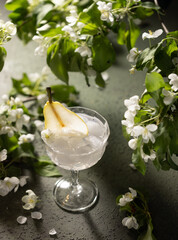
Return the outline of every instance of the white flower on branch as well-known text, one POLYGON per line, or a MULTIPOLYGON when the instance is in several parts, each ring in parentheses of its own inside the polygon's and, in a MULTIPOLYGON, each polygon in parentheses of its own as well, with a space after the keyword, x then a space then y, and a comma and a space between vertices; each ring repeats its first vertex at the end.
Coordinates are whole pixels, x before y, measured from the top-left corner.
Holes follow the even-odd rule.
POLYGON ((1 196, 5 196, 11 191, 15 188, 15 186, 19 184, 19 179, 16 177, 10 177, 12 178, 7 177, 5 178, 3 179, 5 180, 0 180, 0 194, 1 196))
POLYGON ((35 134, 25 134, 27 135, 24 134, 20 136, 19 139, 18 144, 20 145, 24 143, 29 143, 33 141, 34 141, 35 136, 33 135, 35 134))
POLYGON ((134 150, 138 147, 137 146, 138 139, 136 138, 132 139, 128 142, 129 147, 133 150, 134 150))
POLYGON ((155 124, 149 124, 145 127, 139 126, 139 125, 134 127, 132 132, 132 136, 136 137, 141 136, 142 136, 143 140, 144 143, 148 143, 149 141, 150 140, 153 144, 155 141, 155 139, 152 133, 153 131, 154 133, 157 129, 157 125, 155 124))
POLYGON ((127 60, 130 62, 135 62, 136 58, 137 58, 141 51, 137 50, 139 49, 135 47, 133 48, 132 48, 127 56, 127 60))
POLYGON ((137 195, 137 194, 136 190, 135 190, 130 187, 130 189, 129 187, 130 192, 128 192, 122 196, 119 200, 118 206, 119 205, 120 206, 124 206, 128 203, 132 201, 133 201, 133 200, 137 195))
POLYGON ((155 32, 153 32, 150 30, 149 29, 149 33, 144 32, 142 35, 142 39, 145 40, 146 38, 149 39, 154 39, 160 36, 163 32, 163 30, 161 29, 156 30, 155 32))
POLYGON ((170 91, 168 91, 163 88, 162 93, 165 97, 164 97, 163 101, 165 105, 168 105, 172 103, 174 98, 174 93, 170 91))
POLYGON ((70 13, 71 15, 67 17, 66 16, 66 20, 69 24, 69 26, 74 26, 78 20, 78 15, 76 11, 77 10, 71 10, 70 13))
POLYGON ((67 25, 63 27, 62 30, 63 31, 69 34, 73 41, 75 42, 78 38, 77 34, 76 33, 73 28, 69 25, 67 25))
POLYGON ((152 150, 150 151, 150 155, 148 155, 144 153, 142 147, 141 149, 141 156, 146 163, 147 163, 150 158, 151 161, 155 160, 156 156, 156 154, 154 150, 152 150))
POLYGON ((114 18, 112 12, 111 13, 112 9, 112 3, 110 3, 110 2, 106 4, 105 2, 99 1, 97 2, 98 8, 98 9, 101 13, 101 20, 104 21, 110 22, 112 23, 114 22, 114 18))
POLYGON ((173 91, 177 91, 178 89, 178 75, 173 73, 169 75, 168 78, 170 79, 170 83, 169 81, 170 85, 172 85, 171 88, 173 91))
POLYGON ((135 217, 133 216, 129 216, 131 217, 125 217, 122 221, 123 226, 125 226, 129 229, 133 228, 137 230, 139 226, 135 217))
POLYGON ((14 132, 16 132, 16 128, 12 126, 4 126, 2 127, 1 127, 0 131, 0 135, 7 134, 8 134, 8 137, 10 137, 14 136, 14 132))
POLYGON ((124 100, 124 104, 127 108, 128 110, 135 114, 137 110, 140 110, 139 100, 139 96, 136 95, 130 98, 131 99, 126 99, 124 100))
POLYGON ((25 204, 24 206, 23 204, 23 208, 27 210, 33 209, 35 207, 38 200, 38 198, 36 194, 31 190, 27 190, 26 193, 28 194, 22 197, 22 202, 26 203, 25 204))
POLYGON ((0 151, 0 162, 5 161, 7 158, 7 149, 2 149, 4 150, 0 151))
POLYGON ((35 35, 32 39, 34 41, 38 43, 39 45, 35 50, 34 54, 36 55, 43 56, 45 53, 47 49, 50 45, 50 42, 51 38, 49 37, 44 37, 39 35, 35 35))
POLYGON ((86 56, 90 58, 92 54, 91 49, 87 46, 81 46, 79 47, 74 51, 77 52, 83 57, 87 57, 86 56))

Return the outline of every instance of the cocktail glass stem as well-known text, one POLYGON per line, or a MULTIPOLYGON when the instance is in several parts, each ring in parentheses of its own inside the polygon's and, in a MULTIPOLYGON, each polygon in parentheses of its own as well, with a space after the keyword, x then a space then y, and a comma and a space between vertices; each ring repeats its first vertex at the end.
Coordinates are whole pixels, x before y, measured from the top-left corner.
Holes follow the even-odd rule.
POLYGON ((71 170, 71 174, 72 184, 73 186, 77 186, 79 183, 79 171, 75 170, 71 170))

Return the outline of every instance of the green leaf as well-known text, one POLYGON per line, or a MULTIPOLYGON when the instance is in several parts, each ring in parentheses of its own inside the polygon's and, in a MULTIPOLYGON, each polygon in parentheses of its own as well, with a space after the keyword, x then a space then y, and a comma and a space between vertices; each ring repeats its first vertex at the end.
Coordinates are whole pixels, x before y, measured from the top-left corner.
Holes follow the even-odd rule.
POLYGON ((82 28, 81 34, 95 35, 96 34, 99 32, 98 27, 95 23, 90 23, 86 25, 82 28))
POLYGON ((160 7, 156 5, 152 2, 148 1, 149 2, 141 2, 141 6, 144 8, 152 9, 157 10, 161 9, 160 8, 160 7))
POLYGON ((176 39, 178 42, 178 31, 172 31, 174 32, 169 32, 167 36, 168 37, 172 37, 176 39))
POLYGON ((162 75, 156 72, 151 72, 153 73, 147 73, 145 81, 145 84, 148 92, 153 92, 158 90, 159 89, 164 87, 165 85, 165 83, 163 77, 161 76, 162 75))
POLYGON ((53 98, 57 101, 67 103, 69 106, 72 101, 70 100, 70 96, 71 94, 76 95, 76 99, 79 93, 76 90, 74 86, 64 85, 54 85, 52 86, 51 87, 53 94, 53 98))
POLYGON ((140 173, 143 175, 145 175, 146 171, 146 168, 145 163, 141 156, 141 150, 142 138, 138 138, 137 147, 137 149, 133 152, 132 157, 132 162, 140 173))
POLYGON ((50 160, 46 160, 46 157, 41 156, 39 161, 35 162, 33 165, 35 172, 41 176, 50 177, 57 177, 61 176, 58 169, 50 160))
POLYGON ((140 103, 143 104, 147 102, 151 97, 151 95, 147 92, 145 92, 142 96, 140 100, 140 103))
POLYGON ((79 21, 80 21, 86 24, 91 23, 95 24, 96 25, 101 27, 102 23, 101 19, 100 18, 101 14, 97 7, 96 3, 94 3, 90 5, 87 12, 81 12, 81 14, 79 16, 79 21))
POLYGON ((164 49, 160 50, 156 55, 155 53, 155 58, 154 58, 156 65, 161 71, 162 75, 166 76, 173 72, 175 67, 170 56, 167 54, 166 49, 164 49))
POLYGON ((101 74, 99 73, 97 73, 95 80, 95 82, 99 87, 104 88, 105 86, 105 81, 103 79, 101 74))
POLYGON ((126 34, 127 32, 126 27, 126 23, 125 22, 121 22, 120 24, 119 22, 119 25, 117 39, 118 44, 123 45, 126 43, 126 34))
POLYGON ((96 71, 101 72, 105 71, 107 69, 111 66, 115 59, 115 52, 110 42, 106 37, 99 35, 100 36, 95 36, 93 40, 92 52, 93 54, 93 59, 92 64, 93 62, 93 67, 96 71))
POLYGON ((29 5, 27 1, 28 0, 12 0, 14 1, 9 1, 9 2, 5 4, 6 9, 10 11, 13 11, 17 9, 18 8, 27 8, 28 4, 29 5))
POLYGON ((5 58, 7 54, 7 53, 4 47, 0 47, 0 71, 1 71, 4 65, 5 58))
POLYGON ((140 32, 139 28, 134 23, 131 19, 129 22, 129 27, 130 29, 127 36, 126 40, 127 40, 126 44, 128 49, 129 50, 135 46, 136 41, 139 36, 140 32))
POLYGON ((16 137, 15 136, 11 137, 10 136, 9 138, 7 134, 4 134, 0 136, 0 143, 1 147, 7 149, 7 150, 9 153, 13 151, 18 148, 19 144, 18 146, 18 141, 16 137))
POLYGON ((159 51, 159 50, 161 47, 161 43, 157 44, 157 45, 150 48, 147 48, 142 51, 138 56, 136 65, 136 69, 139 70, 143 70, 143 69, 148 62, 153 60, 151 59, 154 59, 154 56, 157 51, 159 51))
POLYGON ((62 55, 59 51, 59 46, 55 44, 53 44, 48 48, 47 55, 47 61, 48 65, 51 69, 54 74, 61 80, 68 84, 69 76, 68 77, 67 65, 62 55))
POLYGON ((178 170, 178 165, 173 161, 171 156, 169 152, 167 155, 167 160, 171 168, 175 170, 178 170))

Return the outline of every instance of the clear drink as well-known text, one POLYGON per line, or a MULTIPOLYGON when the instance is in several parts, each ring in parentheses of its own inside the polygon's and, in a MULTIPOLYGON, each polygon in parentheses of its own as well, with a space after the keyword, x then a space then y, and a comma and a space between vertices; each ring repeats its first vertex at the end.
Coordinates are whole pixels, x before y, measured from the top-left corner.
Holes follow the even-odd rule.
POLYGON ((109 132, 107 122, 103 123, 101 120, 94 116, 93 117, 89 115, 82 113, 77 114, 84 120, 88 128, 89 132, 88 136, 83 138, 75 136, 56 137, 53 143, 47 146, 47 152, 49 156, 54 163, 62 168, 69 170, 82 170, 90 167, 97 163, 101 158, 105 149, 109 132))

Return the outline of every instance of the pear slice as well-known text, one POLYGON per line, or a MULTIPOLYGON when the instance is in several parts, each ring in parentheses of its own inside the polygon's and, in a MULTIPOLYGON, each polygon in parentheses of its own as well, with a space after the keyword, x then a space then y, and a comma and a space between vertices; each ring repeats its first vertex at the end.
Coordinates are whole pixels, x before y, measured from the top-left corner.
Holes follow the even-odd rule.
POLYGON ((45 129, 49 129, 56 134, 58 134, 62 136, 87 136, 88 134, 88 128, 84 121, 75 113, 64 107, 61 103, 52 101, 49 100, 45 105, 43 111, 45 122, 45 129))

